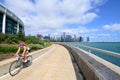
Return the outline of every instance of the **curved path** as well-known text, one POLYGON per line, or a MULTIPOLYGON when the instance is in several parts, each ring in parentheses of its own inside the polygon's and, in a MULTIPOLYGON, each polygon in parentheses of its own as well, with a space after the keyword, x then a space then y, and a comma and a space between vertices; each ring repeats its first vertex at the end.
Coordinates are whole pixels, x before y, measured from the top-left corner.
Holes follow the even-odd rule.
POLYGON ((30 67, 22 69, 17 75, 13 77, 8 74, 1 77, 0 76, 0 80, 77 80, 76 77, 74 69, 69 53, 66 48, 65 48, 62 46, 55 44, 54 44, 49 51, 46 51, 45 53, 34 60, 32 65, 30 67))

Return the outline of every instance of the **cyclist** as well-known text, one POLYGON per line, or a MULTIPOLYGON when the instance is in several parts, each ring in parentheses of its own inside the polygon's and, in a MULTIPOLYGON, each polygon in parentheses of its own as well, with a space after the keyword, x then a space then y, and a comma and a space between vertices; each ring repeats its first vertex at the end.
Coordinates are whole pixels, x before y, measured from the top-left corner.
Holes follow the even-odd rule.
POLYGON ((14 56, 18 55, 19 54, 21 49, 23 48, 23 52, 21 56, 23 58, 24 62, 27 62, 26 57, 27 59, 27 55, 30 51, 30 48, 28 47, 27 46, 22 40, 19 44, 18 50, 17 51, 15 55, 14 56))

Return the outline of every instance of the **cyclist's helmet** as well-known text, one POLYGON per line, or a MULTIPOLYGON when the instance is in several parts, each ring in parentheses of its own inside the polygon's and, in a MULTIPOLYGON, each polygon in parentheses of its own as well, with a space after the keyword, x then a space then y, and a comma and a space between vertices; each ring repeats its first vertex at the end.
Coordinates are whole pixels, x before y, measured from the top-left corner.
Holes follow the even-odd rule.
POLYGON ((25 45, 25 43, 24 42, 20 42, 19 45, 20 47, 24 47, 25 45))

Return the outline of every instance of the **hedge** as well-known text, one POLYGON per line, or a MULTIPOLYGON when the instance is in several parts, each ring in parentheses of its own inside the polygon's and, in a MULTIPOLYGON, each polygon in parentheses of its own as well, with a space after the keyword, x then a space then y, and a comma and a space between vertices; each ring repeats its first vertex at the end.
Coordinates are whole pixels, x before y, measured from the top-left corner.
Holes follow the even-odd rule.
POLYGON ((50 42, 45 40, 41 40, 38 38, 34 36, 26 36, 18 34, 14 35, 10 34, 4 34, 0 33, 0 53, 15 53, 16 52, 18 48, 18 44, 20 41, 24 41, 29 47, 30 45, 31 50, 35 50, 44 48, 51 45, 51 43, 50 42))
MULTIPOLYGON (((12 45, 4 44, 0 44, 0 54, 5 54, 12 53, 16 53, 18 49, 18 45, 16 45, 10 44, 12 45)), ((38 44, 29 44, 28 46, 30 47, 31 51, 32 51, 44 48, 42 45, 38 44)), ((24 52, 23 51, 22 49, 20 53, 24 52)))

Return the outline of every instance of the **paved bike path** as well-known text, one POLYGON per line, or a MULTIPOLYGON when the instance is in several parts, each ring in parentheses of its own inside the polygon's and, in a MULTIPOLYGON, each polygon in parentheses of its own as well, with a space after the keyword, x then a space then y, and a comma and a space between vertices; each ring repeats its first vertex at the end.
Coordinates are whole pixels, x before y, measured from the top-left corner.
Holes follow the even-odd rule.
POLYGON ((51 49, 47 51, 42 55, 35 59, 34 59, 33 63, 30 67, 22 69, 20 72, 21 73, 19 73, 13 77, 8 74, 4 76, 0 77, 0 80, 77 80, 76 77, 74 69, 72 63, 69 53, 63 46, 58 45, 54 44, 56 45, 51 45, 54 47, 51 47, 51 49))

